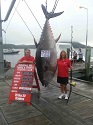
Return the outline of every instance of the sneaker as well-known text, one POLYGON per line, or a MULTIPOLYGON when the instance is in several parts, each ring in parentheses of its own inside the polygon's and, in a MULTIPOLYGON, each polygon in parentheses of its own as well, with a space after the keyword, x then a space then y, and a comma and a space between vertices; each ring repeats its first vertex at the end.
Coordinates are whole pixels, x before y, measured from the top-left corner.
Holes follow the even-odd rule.
POLYGON ((62 99, 62 97, 65 95, 63 94, 62 94, 57 98, 62 99))
POLYGON ((67 100, 68 99, 68 95, 66 93, 65 95, 65 99, 67 100))

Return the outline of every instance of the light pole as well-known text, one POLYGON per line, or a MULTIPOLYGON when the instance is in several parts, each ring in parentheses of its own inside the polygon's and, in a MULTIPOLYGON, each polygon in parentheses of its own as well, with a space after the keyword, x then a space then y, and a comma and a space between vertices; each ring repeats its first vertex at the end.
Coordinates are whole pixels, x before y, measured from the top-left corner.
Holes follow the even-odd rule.
POLYGON ((87 18, 86 22, 87 20, 86 24, 87 22, 86 27, 86 45, 85 58, 85 69, 86 67, 86 62, 87 64, 86 60, 87 62, 86 57, 87 59, 86 54, 87 54, 86 50, 87 52, 87 47, 88 35, 88 9, 84 7, 80 6, 79 8, 81 9, 85 9, 87 14, 87 18))

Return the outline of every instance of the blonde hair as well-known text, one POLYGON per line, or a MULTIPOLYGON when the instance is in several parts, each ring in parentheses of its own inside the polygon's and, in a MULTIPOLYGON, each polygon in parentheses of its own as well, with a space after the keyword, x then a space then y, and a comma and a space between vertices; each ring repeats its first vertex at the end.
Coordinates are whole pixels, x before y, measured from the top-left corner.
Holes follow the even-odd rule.
POLYGON ((59 59, 63 59, 62 57, 62 53, 65 53, 65 57, 63 58, 66 59, 67 58, 67 54, 66 53, 63 49, 60 53, 60 55, 59 59))

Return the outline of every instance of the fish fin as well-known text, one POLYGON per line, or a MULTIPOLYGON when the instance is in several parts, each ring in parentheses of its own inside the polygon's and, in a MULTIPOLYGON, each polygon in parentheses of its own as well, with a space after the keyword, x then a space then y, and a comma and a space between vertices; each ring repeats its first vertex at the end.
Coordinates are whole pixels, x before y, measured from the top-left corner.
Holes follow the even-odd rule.
POLYGON ((55 41, 57 43, 61 36, 61 33, 55 41))
POLYGON ((47 19, 53 18, 58 16, 62 14, 64 11, 58 13, 54 13, 50 12, 50 13, 46 10, 45 6, 42 4, 41 6, 44 14, 47 19))
POLYGON ((44 5, 42 4, 41 6, 44 14, 47 19, 47 17, 48 13, 44 5))
POLYGON ((48 17, 50 18, 48 19, 56 17, 62 14, 64 11, 57 13, 49 13, 48 17))
POLYGON ((39 45, 34 37, 34 42, 36 47, 36 49, 39 45))

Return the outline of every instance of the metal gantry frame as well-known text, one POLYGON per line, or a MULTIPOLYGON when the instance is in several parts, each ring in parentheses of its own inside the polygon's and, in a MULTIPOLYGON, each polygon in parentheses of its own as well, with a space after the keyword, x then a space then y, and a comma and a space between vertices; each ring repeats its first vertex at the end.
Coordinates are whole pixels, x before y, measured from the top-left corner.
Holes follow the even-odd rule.
POLYGON ((12 10, 16 1, 17 0, 12 0, 12 1, 8 10, 6 16, 4 20, 1 19, 1 0, 0 1, 0 78, 5 78, 4 66, 4 62, 3 51, 3 45, 2 32, 2 22, 3 22, 7 21, 12 10))

